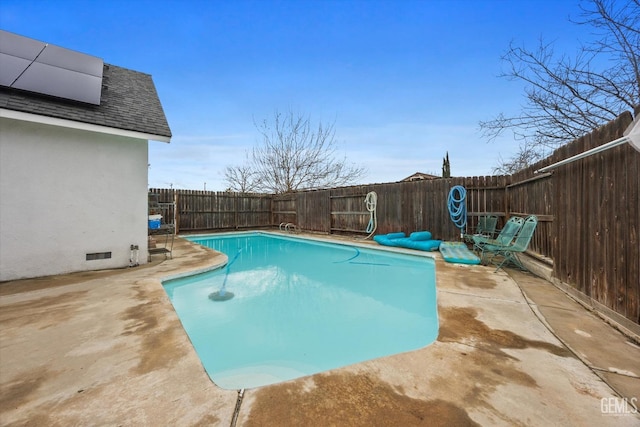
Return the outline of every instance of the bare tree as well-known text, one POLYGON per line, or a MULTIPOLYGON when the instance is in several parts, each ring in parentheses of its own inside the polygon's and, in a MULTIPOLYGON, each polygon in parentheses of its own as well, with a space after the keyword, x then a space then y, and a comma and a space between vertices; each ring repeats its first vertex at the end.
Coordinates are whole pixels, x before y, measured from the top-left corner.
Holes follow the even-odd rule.
POLYGON ((326 125, 319 123, 316 127, 312 127, 309 117, 291 112, 284 114, 276 111, 272 119, 254 123, 261 136, 261 143, 248 152, 248 164, 240 167, 228 167, 225 173, 226 180, 232 189, 238 191, 243 188, 274 193, 282 193, 302 189, 318 188, 351 184, 365 173, 364 168, 347 164, 346 159, 337 157, 334 124, 326 125), (238 185, 245 181, 245 186, 238 185))
POLYGON ((233 167, 229 166, 226 167, 224 172, 226 181, 229 186, 228 190, 236 191, 242 193, 258 192, 258 183, 254 172, 248 160, 242 165, 233 167))
POLYGON ((518 152, 510 158, 506 160, 501 157, 499 157, 497 165, 493 169, 493 173, 497 175, 510 175, 531 165, 544 157, 543 152, 539 151, 524 142, 520 144, 518 152))
POLYGON ((583 46, 574 58, 554 55, 553 45, 541 40, 537 49, 532 51, 512 43, 503 58, 509 69, 500 76, 526 82, 526 103, 519 115, 511 117, 500 114, 492 120, 479 122, 484 137, 491 141, 508 129, 512 131, 516 139, 524 141, 518 154, 508 163, 517 164, 520 160, 525 167, 538 158, 543 150, 553 148, 582 136, 616 117, 625 110, 631 110, 640 103, 640 0, 590 0, 587 6, 582 6, 582 20, 573 22, 578 25, 590 27, 597 40, 583 46))

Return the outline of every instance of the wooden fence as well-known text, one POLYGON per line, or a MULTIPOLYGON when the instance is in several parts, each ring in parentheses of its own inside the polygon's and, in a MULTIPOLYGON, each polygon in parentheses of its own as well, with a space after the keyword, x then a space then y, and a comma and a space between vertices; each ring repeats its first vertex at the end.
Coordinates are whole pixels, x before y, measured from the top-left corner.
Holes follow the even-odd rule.
POLYGON ((300 192, 289 195, 273 195, 274 206, 278 206, 274 212, 274 225, 283 222, 293 222, 302 229, 322 233, 357 233, 367 235, 366 230, 372 214, 366 209, 365 198, 369 192, 377 192, 377 234, 397 231, 431 230, 436 238, 450 240, 459 237, 459 231, 450 221, 447 206, 448 193, 451 187, 458 184, 467 186, 468 209, 471 226, 475 227, 478 216, 487 212, 497 213, 501 217, 505 217, 505 187, 509 182, 509 177, 492 177, 455 178, 366 185, 300 192))
POLYGON ((190 232, 220 230, 230 230, 246 228, 256 228, 265 227, 271 225, 272 205, 272 196, 261 194, 242 194, 230 192, 218 192, 187 190, 159 189, 149 189, 150 193, 158 194, 160 203, 175 203, 176 232, 190 232))
MULTIPOLYGON (((553 274, 556 279, 571 286, 589 299, 635 323, 640 325, 640 244, 638 237, 640 226, 640 154, 627 143, 554 169, 551 176, 541 178, 538 184, 528 186, 521 194, 510 197, 512 205, 529 206, 531 210, 550 215, 551 227, 535 235, 550 253, 554 267, 553 274)), ((556 150, 553 155, 528 169, 517 174, 514 179, 524 179, 534 175, 534 171, 550 164, 563 160, 619 138, 633 120, 631 113, 625 113, 610 123, 579 139, 556 150)))
POLYGON ((366 194, 374 190, 377 194, 377 234, 400 231, 430 230, 437 239, 458 240, 460 232, 450 220, 447 208, 448 193, 454 185, 463 185, 467 191, 468 231, 475 229, 478 216, 490 213, 500 216, 499 227, 512 215, 538 215, 539 223, 530 246, 530 251, 553 265, 553 276, 593 301, 635 323, 640 325, 640 245, 638 241, 640 222, 639 188, 640 184, 640 154, 627 144, 558 168, 548 173, 535 173, 538 169, 618 138, 632 121, 632 114, 626 113, 609 124, 555 151, 552 156, 529 168, 510 176, 467 177, 365 185, 274 195, 156 189, 149 190, 159 194, 161 202, 176 201, 177 223, 179 232, 210 231, 271 227, 284 223, 293 223, 302 230, 323 233, 356 233, 365 236, 370 216, 364 203, 366 194))

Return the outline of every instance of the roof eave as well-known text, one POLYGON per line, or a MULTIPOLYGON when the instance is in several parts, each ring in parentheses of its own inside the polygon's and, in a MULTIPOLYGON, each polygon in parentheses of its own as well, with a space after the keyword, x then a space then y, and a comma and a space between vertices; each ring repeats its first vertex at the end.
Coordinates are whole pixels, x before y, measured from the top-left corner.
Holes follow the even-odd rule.
POLYGON ((99 125, 70 120, 30 113, 13 110, 4 108, 0 108, 0 117, 37 123, 74 129, 101 133, 155 141, 170 143, 171 135, 166 135, 151 134, 142 132, 99 125))

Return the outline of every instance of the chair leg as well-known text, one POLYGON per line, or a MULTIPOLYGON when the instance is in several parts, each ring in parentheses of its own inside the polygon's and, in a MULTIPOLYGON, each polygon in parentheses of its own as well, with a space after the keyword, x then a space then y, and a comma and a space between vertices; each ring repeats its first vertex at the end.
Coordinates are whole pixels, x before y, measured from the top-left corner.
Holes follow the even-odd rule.
POLYGON ((501 252, 501 256, 502 254, 504 258, 502 261, 498 266, 494 272, 496 272, 507 263, 510 262, 512 263, 519 268, 524 271, 528 271, 519 259, 517 253, 509 251, 501 252))
POLYGON ((490 260, 490 264, 497 265, 496 271, 495 269, 494 273, 498 271, 506 261, 506 259, 502 253, 500 252, 493 252, 490 260), (498 264, 498 260, 496 260, 497 255, 498 256, 503 256, 503 258, 498 264))
POLYGON ((489 252, 487 258, 487 265, 494 264, 494 260, 496 256, 496 253, 489 252))
POLYGON ((512 262, 520 268, 521 270, 526 271, 528 271, 527 270, 519 259, 518 254, 514 253, 513 252, 512 262))
POLYGON ((488 265, 492 263, 496 253, 492 251, 487 249, 488 248, 484 245, 480 247, 481 251, 481 262, 485 261, 486 259, 486 264, 483 265, 488 265))
POLYGON ((489 257, 491 258, 486 259, 486 264, 485 263, 485 255, 489 256, 491 254, 487 254, 487 252, 482 248, 480 253, 481 263, 484 265, 486 265, 490 264, 493 258, 493 256, 489 257))

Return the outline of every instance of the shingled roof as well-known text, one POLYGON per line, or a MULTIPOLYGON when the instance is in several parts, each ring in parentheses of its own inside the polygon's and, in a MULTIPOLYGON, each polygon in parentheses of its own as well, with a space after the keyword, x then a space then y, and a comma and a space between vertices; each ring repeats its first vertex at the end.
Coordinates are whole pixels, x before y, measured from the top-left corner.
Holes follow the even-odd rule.
POLYGON ((398 182, 407 182, 423 180, 430 180, 440 178, 439 176, 424 173, 420 172, 417 172, 405 178, 398 182))
POLYGON ((151 75, 108 64, 104 65, 100 105, 86 104, 8 88, 0 86, 0 108, 90 124, 143 133, 167 139, 171 137, 171 132, 152 79, 151 75))

